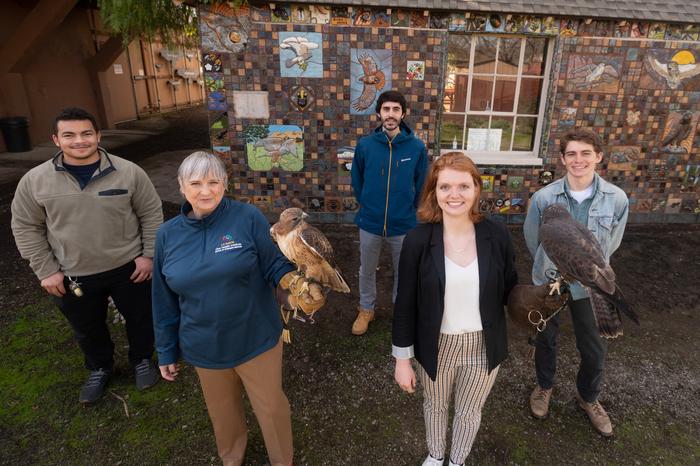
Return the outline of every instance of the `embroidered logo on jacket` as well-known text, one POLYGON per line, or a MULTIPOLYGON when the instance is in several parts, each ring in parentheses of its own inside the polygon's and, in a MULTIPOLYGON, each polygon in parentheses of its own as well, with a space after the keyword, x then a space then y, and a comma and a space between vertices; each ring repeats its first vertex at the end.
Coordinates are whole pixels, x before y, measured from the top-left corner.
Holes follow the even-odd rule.
POLYGON ((222 237, 221 245, 216 248, 214 252, 217 253, 224 252, 229 250, 238 249, 242 247, 241 243, 234 240, 231 234, 227 234, 222 237))
POLYGON ((404 163, 402 162, 410 161, 411 159, 411 157, 407 157, 409 158, 403 158, 399 161, 401 162, 404 163))

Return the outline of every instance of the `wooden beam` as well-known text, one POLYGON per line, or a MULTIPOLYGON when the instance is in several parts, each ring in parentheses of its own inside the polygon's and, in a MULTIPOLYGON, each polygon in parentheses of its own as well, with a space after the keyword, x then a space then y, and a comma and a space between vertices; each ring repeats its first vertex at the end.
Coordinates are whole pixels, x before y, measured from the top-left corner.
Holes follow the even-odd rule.
POLYGON ((57 26, 61 24, 79 0, 40 0, 35 6, 24 18, 16 30, 4 42, 5 44, 0 51, 0 72, 21 72, 19 64, 22 58, 35 46, 55 30, 57 26))
POLYGON ((92 57, 88 60, 87 64, 89 68, 95 71, 102 72, 107 70, 121 54, 125 50, 124 48, 121 34, 117 36, 112 36, 104 43, 100 47, 99 51, 92 57))

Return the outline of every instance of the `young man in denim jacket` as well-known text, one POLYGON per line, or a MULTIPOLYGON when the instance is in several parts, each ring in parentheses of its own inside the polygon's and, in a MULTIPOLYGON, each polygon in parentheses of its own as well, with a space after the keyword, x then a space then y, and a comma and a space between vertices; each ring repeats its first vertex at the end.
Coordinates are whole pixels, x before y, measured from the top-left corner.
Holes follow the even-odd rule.
MULTIPOLYGON (((565 206, 576 220, 587 227, 597 239, 607 261, 620 244, 628 217, 628 198, 622 190, 601 178, 596 172, 597 164, 602 161, 603 155, 599 137, 590 130, 577 129, 564 134, 560 142, 561 161, 566 170, 566 175, 538 191, 532 197, 524 226, 524 234, 528 248, 534 260, 532 275, 534 284, 541 285, 548 282, 544 272, 556 268, 546 255, 539 241, 539 231, 542 211, 550 204, 558 203, 565 206)), ((611 436, 613 432, 610 418, 598 401, 607 351, 607 341, 599 335, 588 294, 577 281, 570 285, 571 299, 569 303, 577 345, 581 358, 577 379, 577 402, 586 413, 595 429, 603 436, 611 436)), ((534 417, 542 419, 548 415, 549 405, 556 369, 557 338, 559 327, 558 316, 550 320, 545 330, 537 335, 535 342, 535 361, 537 384, 530 398, 530 408, 534 417)))

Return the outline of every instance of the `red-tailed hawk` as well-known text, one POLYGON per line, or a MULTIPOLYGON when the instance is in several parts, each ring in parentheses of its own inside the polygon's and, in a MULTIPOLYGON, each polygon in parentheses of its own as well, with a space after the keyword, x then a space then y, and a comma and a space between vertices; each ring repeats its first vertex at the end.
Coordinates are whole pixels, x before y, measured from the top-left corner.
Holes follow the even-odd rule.
POLYGON ((282 253, 297 266, 298 270, 307 278, 335 291, 348 293, 350 290, 335 262, 332 246, 324 234, 304 220, 308 215, 298 208, 288 208, 281 213, 279 221, 272 226, 270 230, 272 237, 277 243, 282 253))
POLYGON ((589 292, 591 304, 601 337, 613 338, 623 334, 620 312, 621 311, 639 325, 637 314, 629 307, 615 281, 615 273, 606 261, 603 253, 596 239, 588 229, 573 219, 564 206, 559 204, 553 204, 544 209, 542 216, 542 223, 539 230, 539 238, 545 252, 555 265, 564 279, 569 282, 578 281, 589 292))
POLYGON ((385 75, 378 67, 374 59, 370 55, 364 54, 357 58, 363 69, 363 75, 357 78, 358 81, 363 83, 363 90, 360 96, 351 103, 355 110, 362 111, 368 108, 374 101, 378 92, 384 88, 385 82, 385 75))

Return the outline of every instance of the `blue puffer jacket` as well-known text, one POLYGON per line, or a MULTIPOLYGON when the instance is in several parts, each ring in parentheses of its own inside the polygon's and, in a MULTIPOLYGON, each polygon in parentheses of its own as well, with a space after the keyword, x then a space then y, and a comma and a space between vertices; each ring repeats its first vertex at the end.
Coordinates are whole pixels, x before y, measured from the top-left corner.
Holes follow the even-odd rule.
POLYGON ((384 236, 396 236, 405 234, 416 225, 416 212, 427 169, 427 153, 424 143, 417 138, 406 124, 401 122, 399 133, 390 141, 380 125, 372 134, 359 139, 356 147, 351 172, 354 195, 360 206, 354 222, 362 229, 372 234, 384 236))

